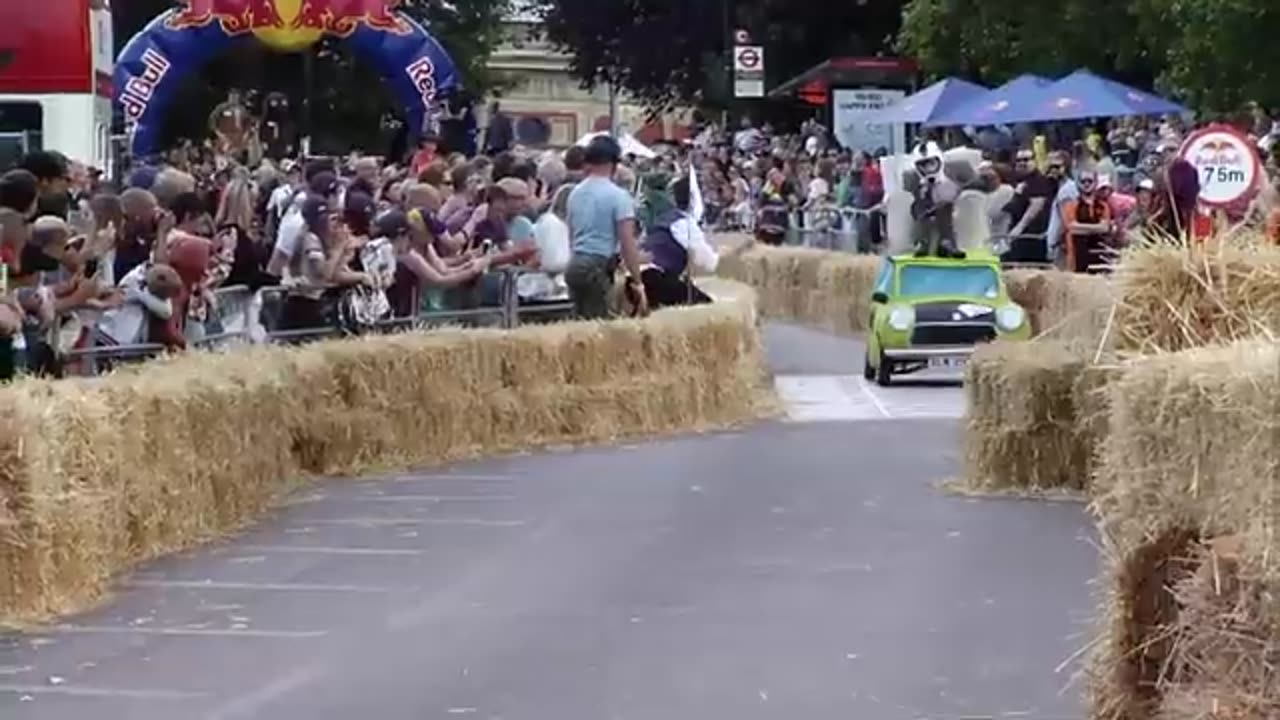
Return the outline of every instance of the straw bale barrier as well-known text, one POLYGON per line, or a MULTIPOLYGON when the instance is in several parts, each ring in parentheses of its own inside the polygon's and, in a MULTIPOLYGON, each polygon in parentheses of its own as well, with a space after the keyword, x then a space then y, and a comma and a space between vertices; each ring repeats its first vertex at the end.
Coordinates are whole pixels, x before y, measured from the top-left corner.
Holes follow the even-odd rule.
POLYGON ((1280 345, 1271 340, 1256 340, 1135 359, 1109 385, 1110 429, 1101 446, 1093 499, 1106 550, 1104 631, 1092 654, 1089 670, 1092 717, 1103 719, 1269 718, 1280 715, 1280 675, 1275 662, 1280 640, 1280 570, 1276 559, 1280 552, 1280 345))
POLYGON ((1235 236, 1226 241, 1205 245, 1162 244, 1139 247, 1126 252, 1115 272, 1118 301, 1114 322, 1117 351, 1146 353, 1167 352, 1257 336, 1275 337, 1280 334, 1280 247, 1252 236, 1235 236))
POLYGON ((1031 342, 995 342, 977 348, 966 369, 965 388, 968 409, 964 441, 964 476, 954 489, 979 493, 1037 494, 1084 491, 1094 470, 1094 448, 1106 429, 1105 407, 1100 392, 1110 370, 1094 363, 1075 343, 1053 340, 1040 340, 1031 342))
POLYGON ((1070 273, 1055 269, 1010 269, 1003 274, 1010 299, 1027 310, 1034 333, 1079 345, 1081 349, 1096 350, 1101 341, 1115 299, 1115 285, 1108 276, 1070 273))
POLYGON ((761 244, 753 244, 735 253, 729 262, 721 261, 720 274, 751 285, 759 293, 759 309, 763 317, 794 321, 842 334, 865 331, 870 314, 870 297, 881 259, 877 256, 857 255, 810 248, 769 246, 761 244))
POLYGON ((660 311, 648 319, 526 327, 512 331, 452 330, 323 342, 299 348, 264 347, 224 354, 188 354, 89 380, 23 381, 0 389, 0 553, 0 622, 21 622, 82 608, 101 596, 111 577, 137 563, 213 538, 247 523, 306 477, 426 465, 474 455, 722 426, 757 417, 765 400, 765 374, 751 289, 713 278, 703 284, 720 301, 708 306, 660 311))

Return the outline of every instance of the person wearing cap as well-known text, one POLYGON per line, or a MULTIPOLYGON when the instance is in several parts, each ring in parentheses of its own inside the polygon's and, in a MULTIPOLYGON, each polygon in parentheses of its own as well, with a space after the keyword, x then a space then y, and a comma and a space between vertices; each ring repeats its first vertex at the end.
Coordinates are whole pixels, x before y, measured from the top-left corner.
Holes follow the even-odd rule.
POLYGON ((350 270, 347 265, 357 251, 356 240, 347 231, 344 225, 332 222, 336 206, 329 197, 316 193, 307 197, 300 211, 305 227, 288 267, 288 275, 291 279, 284 303, 281 324, 282 330, 305 330, 328 327, 330 318, 324 300, 327 291, 331 288, 370 283, 367 274, 350 270))
POLYGON ((318 170, 308 179, 306 191, 295 193, 291 205, 280 222, 273 251, 267 267, 267 274, 287 280, 301 241, 307 229, 307 223, 301 212, 306 201, 312 198, 322 201, 328 207, 336 208, 340 202, 338 197, 340 185, 336 175, 331 170, 318 170))
POLYGON ((1098 195, 1098 175, 1092 170, 1084 170, 1079 173, 1077 181, 1078 197, 1065 201, 1062 212, 1065 235, 1065 248, 1066 266, 1069 271, 1081 273, 1101 273, 1105 265, 1110 261, 1111 251, 1109 242, 1114 230, 1110 208, 1106 201, 1098 195))
POLYGON ((452 264, 439 257, 433 246, 432 237, 424 221, 435 220, 416 209, 406 212, 394 209, 380 215, 375 224, 379 236, 389 238, 396 253, 397 266, 395 279, 387 293, 395 317, 411 317, 421 312, 446 309, 444 298, 438 291, 465 285, 482 276, 489 269, 488 257, 474 258, 464 255, 457 256, 461 264, 452 264))
POLYGON ((610 136, 598 136, 590 141, 585 152, 586 177, 571 190, 567 208, 572 256, 565 276, 576 315, 583 319, 603 319, 609 317, 609 296, 614 283, 614 274, 620 259, 628 273, 627 283, 639 314, 647 314, 648 304, 641 278, 641 256, 636 235, 634 202, 631 195, 614 184, 613 179, 620 157, 620 147, 610 136))
POLYGON ((1134 208, 1126 215, 1123 225, 1124 232, 1127 236, 1133 233, 1139 233, 1146 229, 1151 219, 1155 209, 1155 182, 1148 178, 1143 178, 1136 187, 1134 208))
MULTIPOLYGON (((1099 172, 1097 182, 1097 193, 1099 198, 1109 206, 1113 223, 1119 228, 1123 228, 1129 215, 1133 212, 1137 202, 1135 196, 1120 191, 1114 187, 1110 176, 1099 172)), ((1117 241, 1123 239, 1116 236, 1117 241)))

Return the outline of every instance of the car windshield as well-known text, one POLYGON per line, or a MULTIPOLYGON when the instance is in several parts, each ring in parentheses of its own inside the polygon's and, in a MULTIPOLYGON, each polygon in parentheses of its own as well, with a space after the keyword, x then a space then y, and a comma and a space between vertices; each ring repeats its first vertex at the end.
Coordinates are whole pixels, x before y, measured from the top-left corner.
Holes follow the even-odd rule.
POLYGON ((899 275, 900 295, 906 297, 937 296, 995 299, 998 294, 998 276, 993 268, 985 266, 965 266, 919 265, 907 264, 902 267, 899 275))

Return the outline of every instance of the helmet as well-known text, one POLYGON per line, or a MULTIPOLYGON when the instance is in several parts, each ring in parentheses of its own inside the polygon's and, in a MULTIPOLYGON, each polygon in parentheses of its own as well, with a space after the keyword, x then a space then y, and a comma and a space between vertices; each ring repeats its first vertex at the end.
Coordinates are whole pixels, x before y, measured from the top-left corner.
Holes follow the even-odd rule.
POLYGON ((941 173, 943 166, 943 153, 936 142, 930 141, 920 147, 913 163, 922 179, 934 179, 941 173))

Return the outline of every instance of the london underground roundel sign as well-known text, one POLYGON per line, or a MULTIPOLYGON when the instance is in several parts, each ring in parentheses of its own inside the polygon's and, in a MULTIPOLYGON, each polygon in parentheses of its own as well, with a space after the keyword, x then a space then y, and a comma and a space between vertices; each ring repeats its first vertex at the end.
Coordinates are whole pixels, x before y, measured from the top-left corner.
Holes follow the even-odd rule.
POLYGON ((1258 191, 1263 175, 1262 164, 1256 149, 1246 136, 1228 125, 1211 125, 1196 131, 1187 137, 1179 152, 1180 157, 1188 161, 1198 172, 1200 184, 1199 202, 1210 207, 1227 207, 1249 199, 1258 191))

